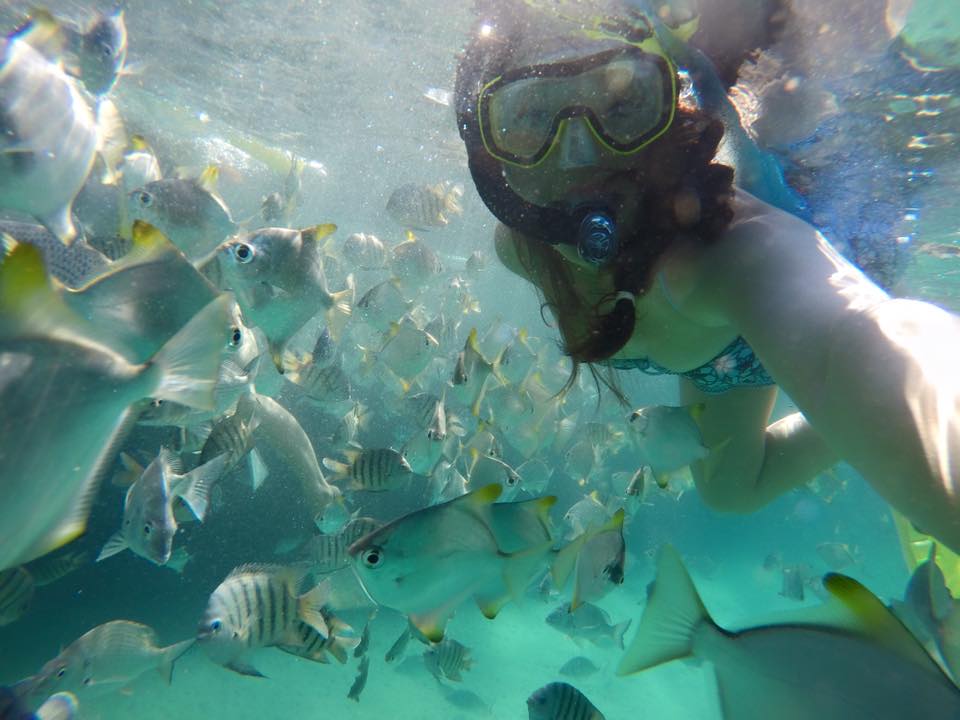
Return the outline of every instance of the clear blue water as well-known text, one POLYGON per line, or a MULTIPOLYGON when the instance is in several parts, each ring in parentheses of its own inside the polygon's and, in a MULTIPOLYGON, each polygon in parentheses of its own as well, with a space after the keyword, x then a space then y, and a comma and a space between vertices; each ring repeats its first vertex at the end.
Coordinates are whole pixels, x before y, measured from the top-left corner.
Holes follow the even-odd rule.
MULTIPOLYGON (((497 265, 491 247, 493 220, 473 190, 451 108, 424 99, 429 88, 452 90, 457 52, 472 24, 469 2, 280 1, 275 3, 130 0, 126 6, 132 73, 121 80, 113 95, 130 131, 146 135, 168 170, 220 165, 220 188, 236 219, 256 215, 262 195, 279 188, 285 150, 305 158, 304 202, 292 225, 336 222, 339 240, 354 232, 374 233, 390 246, 404 240, 403 232, 383 209, 392 190, 405 183, 463 183, 463 213, 448 227, 421 235, 449 268, 459 268, 473 250, 483 250, 491 264, 470 290, 482 309, 465 320, 451 346, 455 355, 471 326, 487 328, 498 316, 550 344, 556 331, 543 325, 533 289, 497 265)), ((241 677, 213 664, 195 647, 177 663, 171 687, 149 672, 120 693, 81 699, 84 718, 410 718, 525 717, 525 699, 576 654, 589 656, 601 672, 574 682, 610 719, 644 716, 663 718, 720 717, 709 672, 675 662, 627 679, 614 676, 619 650, 579 646, 543 622, 556 604, 532 596, 488 622, 468 603, 454 617, 447 632, 472 650, 474 664, 461 685, 481 698, 488 711, 456 707, 418 659, 422 649, 411 642, 405 663, 386 664, 382 656, 406 624, 401 614, 383 607, 372 622, 369 681, 359 703, 346 699, 357 665, 317 665, 269 648, 256 652, 255 663, 268 679, 241 677)), ((874 218, 879 231, 911 237, 894 291, 960 310, 956 281, 960 260, 924 251, 929 244, 957 244, 956 192, 960 179, 955 148, 960 126, 960 101, 953 97, 960 66, 918 70, 903 62, 886 24, 887 3, 865 1, 848 12, 810 0, 796 2, 810 28, 817 18, 829 26, 830 56, 815 37, 809 38, 810 70, 835 96, 839 115, 824 123, 817 149, 827 157, 818 167, 822 212, 840 234, 868 204, 893 201, 893 215, 874 218), (872 133, 856 146, 869 156, 841 156, 845 133, 872 133), (890 180, 867 188, 869 168, 890 180), (845 193, 825 191, 840 178, 845 193), (911 170, 926 178, 911 184, 911 170), (864 64, 850 71, 853 56, 864 64)), ((830 497, 806 488, 790 493, 750 517, 719 515, 705 507, 693 489, 678 496, 657 492, 625 528, 628 553, 626 583, 600 603, 615 621, 640 618, 657 548, 667 541, 680 549, 716 621, 726 627, 747 626, 799 603, 781 596, 781 570, 764 566, 768 555, 779 554, 784 564, 808 564, 815 574, 829 570, 815 551, 819 543, 840 542, 855 548, 858 561, 849 571, 883 599, 900 598, 908 575, 887 506, 850 468, 839 467, 840 491, 830 497)), ((25 617, 0 629, 0 682, 9 684, 34 672, 62 647, 95 625, 120 618, 147 623, 166 645, 193 636, 209 595, 234 565, 284 560, 277 543, 309 534, 295 497, 277 484, 252 495, 234 479, 223 505, 208 521, 177 536, 194 557, 182 575, 127 553, 83 568, 38 591, 25 617)), ((122 491, 104 481, 85 533, 75 546, 95 554, 120 523, 122 491)), ((677 403, 675 380, 630 375, 621 380, 633 406, 677 403)), ((398 400, 385 392, 363 397, 375 415, 364 445, 399 446, 404 429, 375 414, 398 400)), ((583 492, 555 452, 541 455, 556 470, 548 490, 560 496, 555 521, 583 492)), ((597 406, 592 385, 583 383, 581 418, 623 423, 626 413, 606 394, 597 406)), ((320 441, 321 418, 315 408, 282 394, 316 444, 318 458, 337 452, 320 441)), ((109 9, 109 3, 47 2, 54 14, 80 19, 89 8, 109 9)), ((383 520, 410 509, 410 497, 373 501, 383 520)), ((0 11, 0 27, 12 27, 32 3, 8 1, 0 11)), ((132 435, 127 445, 156 450, 161 434, 145 430, 132 435)), ((817 153, 809 147, 781 147, 781 154, 807 160, 817 153)), ((360 293, 387 275, 357 273, 360 293)), ((624 453, 603 471, 634 470, 624 453)), ((364 610, 351 609, 346 616, 362 628, 364 610)))

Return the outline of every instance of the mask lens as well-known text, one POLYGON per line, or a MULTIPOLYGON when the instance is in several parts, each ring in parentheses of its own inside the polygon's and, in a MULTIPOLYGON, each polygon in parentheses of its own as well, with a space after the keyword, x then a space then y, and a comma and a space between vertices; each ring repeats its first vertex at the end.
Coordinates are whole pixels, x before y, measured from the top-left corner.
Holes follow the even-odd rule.
POLYGON ((563 119, 584 116, 600 141, 611 151, 625 155, 638 150, 664 132, 671 124, 676 99, 672 68, 664 58, 634 49, 613 51, 551 66, 535 66, 512 71, 488 84, 480 93, 478 108, 484 142, 489 153, 500 160, 526 166, 535 165, 551 151, 563 119))

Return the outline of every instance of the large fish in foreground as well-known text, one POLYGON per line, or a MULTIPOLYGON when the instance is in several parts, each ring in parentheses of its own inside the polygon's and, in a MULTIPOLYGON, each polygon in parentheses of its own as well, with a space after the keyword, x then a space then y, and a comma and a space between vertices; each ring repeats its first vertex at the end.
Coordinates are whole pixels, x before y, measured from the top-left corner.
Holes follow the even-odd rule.
POLYGON ((45 56, 36 46, 44 44, 37 35, 55 36, 59 31, 51 17, 47 16, 30 23, 19 33, 0 41, 0 209, 19 211, 33 216, 67 245, 76 237, 76 230, 71 219, 71 206, 92 168, 98 144, 98 133, 93 113, 74 80, 66 75, 59 63, 45 56))
POLYGON ((146 672, 156 668, 167 683, 171 682, 174 662, 195 643, 192 638, 166 647, 158 646, 156 633, 149 626, 126 620, 115 620, 95 627, 71 643, 54 658, 46 663, 38 673, 25 681, 32 695, 46 696, 54 692, 69 691, 79 696, 100 694, 121 689, 146 672))
POLYGON ((38 249, 21 244, 0 264, 0 459, 4 502, 0 506, 0 569, 26 562, 68 542, 82 532, 103 469, 113 456, 113 450, 134 418, 130 407, 144 397, 158 397, 200 407, 213 405, 212 395, 225 337, 228 298, 223 296, 211 302, 144 364, 135 365, 113 350, 90 339, 97 330, 68 309, 47 279, 38 249))
POLYGON ((414 625, 431 640, 440 641, 447 620, 461 603, 473 596, 487 618, 493 618, 510 598, 521 595, 530 580, 551 554, 553 539, 549 529, 547 514, 556 498, 549 496, 518 503, 495 503, 502 491, 501 485, 492 484, 451 501, 421 509, 398 519, 357 541, 349 549, 355 572, 370 596, 377 603, 406 613, 414 625))
POLYGON ((717 626, 708 614, 677 552, 669 547, 662 548, 657 576, 636 636, 619 664, 618 675, 638 672, 675 659, 694 658, 713 662, 723 715, 728 720, 776 719, 868 720, 960 717, 960 692, 903 624, 872 594, 852 578, 837 574, 826 575, 824 585, 831 597, 825 606, 796 614, 782 624, 767 625, 731 632, 717 626))

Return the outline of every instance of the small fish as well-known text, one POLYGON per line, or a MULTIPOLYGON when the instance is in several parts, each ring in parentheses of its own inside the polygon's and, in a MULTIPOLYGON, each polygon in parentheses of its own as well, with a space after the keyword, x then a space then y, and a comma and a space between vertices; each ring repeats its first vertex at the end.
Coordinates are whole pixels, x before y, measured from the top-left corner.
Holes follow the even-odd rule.
POLYGON ((618 675, 632 674, 677 659, 693 657, 711 662, 723 705, 723 716, 731 720, 764 717, 870 718, 949 717, 960 715, 960 692, 919 643, 876 597, 854 579, 838 574, 827 574, 823 583, 830 597, 825 606, 789 613, 782 622, 733 632, 721 628, 712 621, 678 553, 667 545, 660 552, 656 577, 637 634, 618 665, 618 675))
POLYGON ((382 332, 388 332, 392 324, 408 312, 413 307, 413 302, 406 299, 401 292, 399 280, 391 279, 377 284, 365 293, 357 303, 356 308, 359 318, 366 324, 373 328, 382 332))
POLYGON ((359 435, 360 431, 365 429, 369 421, 370 413, 366 407, 360 402, 354 402, 353 407, 342 417, 332 438, 331 438, 333 446, 342 446, 356 443, 359 435))
POLYGON ((556 607, 546 618, 547 624, 578 642, 587 641, 599 647, 624 647, 623 637, 631 622, 629 619, 613 626, 607 613, 596 605, 584 602, 574 611, 570 611, 570 603, 556 607))
POLYGON ((421 509, 399 518, 356 542, 349 549, 354 570, 370 597, 379 604, 404 612, 417 628, 432 641, 440 641, 448 617, 464 601, 473 596, 487 618, 494 618, 506 602, 522 593, 531 578, 550 557, 554 540, 549 530, 547 515, 556 498, 547 497, 520 503, 495 503, 502 491, 501 485, 490 485, 451 501, 421 509))
POLYGON ((54 692, 69 691, 81 697, 118 690, 146 672, 156 668, 167 683, 171 682, 174 662, 195 643, 192 638, 166 647, 158 646, 156 633, 149 626, 126 620, 115 620, 95 627, 71 643, 29 680, 32 695, 46 696, 54 692))
POLYGON ((396 188, 391 194, 386 205, 386 211, 394 221, 403 227, 416 230, 428 230, 449 225, 449 216, 463 214, 459 201, 463 194, 463 186, 458 184, 444 183, 433 185, 421 185, 409 183, 396 188))
POLYGON ((349 400, 351 396, 351 383, 349 377, 343 368, 342 356, 338 355, 333 361, 325 365, 316 361, 312 355, 309 360, 299 361, 291 367, 285 363, 286 369, 284 373, 285 379, 301 387, 307 396, 318 402, 325 403, 335 403, 349 400))
POLYGON ((703 444, 699 428, 694 417, 703 409, 701 405, 687 407, 652 406, 635 410, 630 417, 630 428, 640 462, 651 467, 661 487, 665 484, 664 476, 672 471, 680 469, 706 457, 710 452, 703 444))
POLYGON ((782 583, 780 593, 781 597, 799 602, 804 602, 805 596, 806 574, 802 566, 796 565, 791 566, 784 566, 781 568, 782 574, 782 583))
POLYGON ((816 549, 819 556, 832 571, 837 572, 857 563, 857 559, 854 550, 848 545, 844 543, 832 542, 826 542, 818 545, 816 549))
POLYGON ((553 682, 535 691, 527 700, 529 720, 605 720, 605 716, 578 690, 571 685, 561 682, 553 682))
POLYGON ((476 489, 494 483, 502 485, 504 489, 501 495, 501 501, 509 501, 515 498, 521 486, 521 476, 509 465, 501 459, 479 451, 475 446, 470 451, 470 465, 467 476, 471 488, 476 489))
POLYGON ((341 251, 345 260, 364 270, 377 270, 385 267, 388 259, 388 253, 383 243, 375 235, 363 233, 353 233, 344 241, 341 251))
MULTIPOLYGON (((575 550, 574 587, 570 607, 573 613, 585 602, 599 600, 615 587, 621 585, 624 580, 624 567, 626 552, 623 535, 624 511, 621 507, 608 521, 598 528, 586 531, 570 542, 571 547, 579 546, 575 550)), ((558 577, 563 571, 557 566, 556 573, 558 577)), ((558 589, 563 588, 560 582, 558 589)))
POLYGON ((0 115, 3 119, 3 130, 0 134, 0 208, 24 213, 32 216, 68 246, 78 234, 71 219, 71 206, 92 168, 98 143, 98 131, 92 110, 74 80, 66 75, 58 58, 50 59, 34 46, 46 41, 39 38, 55 36, 60 32, 55 20, 47 12, 38 12, 22 30, 0 42, 0 67, 0 115))
POLYGON ((304 630, 304 626, 324 640, 332 636, 324 612, 329 590, 328 584, 322 584, 301 595, 297 592, 302 575, 291 568, 268 565, 244 565, 233 570, 211 595, 197 634, 197 640, 212 661, 243 675, 263 676, 244 659, 249 649, 260 647, 276 646, 282 649, 308 645, 313 634, 304 630))
POLYGON ((359 702, 361 693, 365 687, 367 680, 369 668, 369 656, 364 656, 359 665, 357 675, 348 693, 347 697, 355 702, 359 702))
POLYGON ((371 617, 366 623, 362 632, 359 644, 354 649, 353 657, 360 657, 366 654, 367 650, 369 649, 370 639, 370 633, 371 617))
POLYGON ((350 449, 343 452, 349 462, 345 463, 329 458, 323 458, 323 466, 337 474, 332 478, 333 482, 349 480, 351 489, 381 492, 393 489, 408 478, 412 472, 409 464, 400 452, 389 448, 370 448, 366 449, 350 449))
POLYGON ((382 364, 399 380, 404 391, 410 387, 410 381, 422 372, 436 355, 439 344, 437 340, 417 326, 414 320, 409 315, 405 315, 397 322, 391 324, 380 348, 376 353, 369 353, 363 362, 364 367, 369 371, 375 364, 382 364))
POLYGON ((35 582, 30 572, 22 566, 0 571, 0 626, 11 624, 21 618, 29 608, 32 602, 35 590, 35 582))
POLYGON ((516 470, 518 474, 522 478, 521 491, 530 496, 538 496, 544 494, 546 491, 553 473, 553 469, 542 459, 535 457, 527 460, 518 466, 516 470))
POLYGON ((404 629, 395 642, 391 646, 385 655, 385 662, 389 663, 393 662, 402 656, 411 637, 411 626, 408 624, 404 629))
POLYGON ((351 520, 337 534, 323 534, 315 536, 309 541, 309 553, 313 566, 314 571, 321 574, 331 573, 349 566, 350 562, 347 550, 353 543, 382 526, 379 522, 367 517, 359 517, 351 520))
POLYGON ((332 294, 328 289, 319 242, 335 230, 336 226, 329 224, 298 231, 280 228, 268 228, 230 238, 218 247, 216 256, 223 275, 222 286, 234 291, 247 321, 259 328, 267 338, 271 355, 279 371, 283 372, 282 356, 287 343, 317 312, 326 312, 327 323, 335 340, 351 313, 355 293, 352 276, 347 277, 347 288, 332 294))
POLYGON ((216 182, 220 172, 215 166, 210 166, 197 178, 167 178, 153 181, 130 192, 127 197, 127 213, 130 220, 144 220, 157 227, 192 261, 199 261, 209 254, 228 236, 236 232, 236 226, 224 201, 216 192, 216 182))
POLYGON ((425 283, 442 272, 442 265, 436 253, 427 245, 408 231, 408 239, 393 248, 389 261, 391 269, 396 279, 406 288, 420 291, 425 283))
POLYGON ((426 667, 437 680, 446 679, 456 682, 462 682, 462 673, 472 668, 472 660, 470 656, 470 650, 457 641, 448 637, 435 644, 431 644, 424 652, 423 656, 426 667))
POLYGON ((600 670, 594 663, 584 656, 576 656, 565 663, 558 671, 561 676, 570 677, 576 679, 582 679, 593 675, 600 670))
POLYGON ((472 414, 479 417, 481 404, 486 388, 488 379, 492 376, 500 380, 503 384, 507 384, 500 376, 499 367, 502 354, 491 362, 484 357, 479 347, 477 330, 473 327, 469 334, 463 350, 458 355, 452 379, 454 393, 458 395, 460 401, 470 405, 472 414))
POLYGON ((304 160, 295 156, 291 156, 290 170, 284 180, 281 191, 265 195, 261 203, 261 216, 267 225, 284 227, 289 225, 294 214, 302 204, 303 200, 302 187, 302 177, 306 165, 304 160))
POLYGON ((32 576, 37 587, 44 587, 60 580, 90 562, 90 555, 85 551, 66 551, 61 554, 47 555, 28 564, 27 568, 32 576))
POLYGON ((185 504, 196 519, 202 521, 206 514, 209 490, 222 474, 228 459, 225 453, 186 473, 181 474, 181 461, 169 448, 161 448, 160 453, 126 492, 121 528, 107 542, 97 558, 98 562, 126 549, 158 565, 165 565, 172 553, 174 536, 179 528, 174 510, 177 499, 185 504))
POLYGON ((425 476, 430 476, 439 461, 443 457, 447 435, 446 413, 443 400, 437 399, 435 403, 432 415, 426 428, 418 430, 414 435, 404 446, 401 452, 414 473, 425 476))
POLYGON ((83 239, 79 239, 66 246, 54 235, 42 225, 0 219, 0 252, 10 253, 17 243, 26 243, 37 247, 42 253, 45 266, 50 274, 69 288, 77 288, 110 268, 110 261, 106 256, 83 239))
POLYGON ((28 245, 19 245, 0 267, 0 379, 0 441, 0 455, 6 459, 2 484, 5 501, 0 512, 0 569, 31 560, 60 546, 81 534, 104 467, 113 457, 112 449, 133 421, 132 407, 144 397, 157 397, 203 408, 212 406, 212 392, 223 348, 229 298, 223 296, 210 302, 143 365, 133 365, 112 348, 91 341, 100 331, 67 308, 46 277, 39 251, 28 245), (78 386, 83 388, 83 402, 75 401, 78 386), (46 389, 38 400, 37 387, 46 389))
POLYGON ((128 39, 123 10, 119 8, 108 14, 97 13, 85 28, 65 26, 69 51, 73 53, 76 64, 75 72, 89 93, 95 96, 103 96, 110 92, 124 71, 128 48, 128 39))
POLYGON ((936 544, 932 543, 930 554, 927 559, 916 567, 907 584, 902 601, 896 600, 891 601, 891 608, 897 616, 926 647, 936 647, 953 675, 960 668, 956 667, 958 640, 954 631, 955 621, 950 619, 955 613, 956 604, 947 586, 944 575, 936 561, 936 544))
POLYGON ((569 508, 563 518, 569 529, 567 534, 568 538, 584 535, 590 528, 602 525, 607 522, 610 516, 606 506, 600 502, 598 495, 595 490, 582 498, 569 508))
POLYGON ((468 274, 475 275, 487 269, 488 265, 488 261, 485 254, 479 250, 474 250, 465 262, 465 269, 468 274))

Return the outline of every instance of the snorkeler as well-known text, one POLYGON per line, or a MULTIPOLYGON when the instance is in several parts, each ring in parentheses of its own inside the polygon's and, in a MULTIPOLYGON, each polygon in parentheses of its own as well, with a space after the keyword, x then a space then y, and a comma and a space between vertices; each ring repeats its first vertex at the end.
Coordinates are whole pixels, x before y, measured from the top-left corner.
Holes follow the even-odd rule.
POLYGON ((734 185, 734 170, 715 159, 726 126, 705 105, 695 85, 704 75, 683 64, 693 56, 684 31, 617 1, 603 2, 515 0, 488 3, 459 63, 456 90, 458 123, 477 190, 498 221, 495 250, 508 269, 535 284, 556 319, 565 349, 575 362, 679 375, 683 403, 703 403, 699 424, 709 455, 694 466, 694 479, 705 502, 716 510, 750 513, 843 459, 853 465, 892 506, 955 550, 960 550, 960 496, 953 485, 960 479, 960 377, 954 364, 960 349, 960 319, 929 303, 891 297, 834 249, 813 226, 734 185), (802 411, 768 425, 779 385, 802 411))

